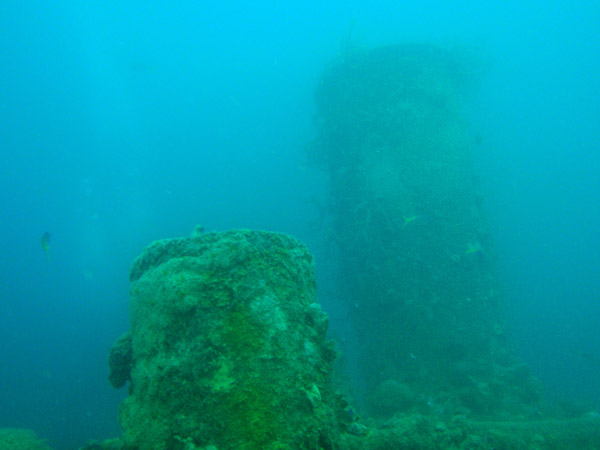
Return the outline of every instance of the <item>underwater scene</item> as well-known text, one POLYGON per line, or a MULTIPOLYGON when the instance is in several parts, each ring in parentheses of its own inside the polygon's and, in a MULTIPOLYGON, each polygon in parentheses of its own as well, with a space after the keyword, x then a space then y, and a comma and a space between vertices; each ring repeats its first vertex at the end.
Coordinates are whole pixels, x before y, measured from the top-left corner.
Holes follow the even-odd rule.
POLYGON ((389 449, 520 450, 600 449, 600 5, 594 1, 418 2, 308 2, 20 1, 0 1, 0 279, 0 450, 384 450, 389 449))

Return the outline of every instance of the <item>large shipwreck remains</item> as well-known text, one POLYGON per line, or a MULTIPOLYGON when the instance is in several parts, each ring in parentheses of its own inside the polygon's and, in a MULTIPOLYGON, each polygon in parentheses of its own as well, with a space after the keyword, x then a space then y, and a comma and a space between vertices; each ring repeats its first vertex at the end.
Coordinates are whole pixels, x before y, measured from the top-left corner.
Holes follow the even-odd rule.
POLYGON ((489 415, 504 409, 514 412, 537 399, 537 386, 524 366, 515 366, 505 346, 502 301, 496 280, 494 247, 482 208, 482 201, 471 165, 471 152, 476 141, 469 132, 462 111, 463 93, 467 88, 470 72, 449 53, 434 46, 412 44, 383 47, 348 55, 326 71, 316 92, 318 137, 309 157, 328 172, 333 209, 333 240, 339 244, 340 264, 340 287, 359 340, 358 356, 372 412, 384 415, 413 408, 422 409, 424 404, 449 411, 489 415))

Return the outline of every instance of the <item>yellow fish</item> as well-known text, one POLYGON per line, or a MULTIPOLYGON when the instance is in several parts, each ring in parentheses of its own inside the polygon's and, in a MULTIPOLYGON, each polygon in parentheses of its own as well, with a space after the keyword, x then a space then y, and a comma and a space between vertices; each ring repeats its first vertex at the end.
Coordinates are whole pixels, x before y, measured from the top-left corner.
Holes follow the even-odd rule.
POLYGON ((482 250, 481 244, 478 242, 469 242, 465 254, 471 254, 479 252, 483 251, 482 250))
POLYGON ((406 226, 410 223, 417 219, 419 217, 416 215, 412 215, 414 216, 403 216, 404 222, 404 226, 406 226))

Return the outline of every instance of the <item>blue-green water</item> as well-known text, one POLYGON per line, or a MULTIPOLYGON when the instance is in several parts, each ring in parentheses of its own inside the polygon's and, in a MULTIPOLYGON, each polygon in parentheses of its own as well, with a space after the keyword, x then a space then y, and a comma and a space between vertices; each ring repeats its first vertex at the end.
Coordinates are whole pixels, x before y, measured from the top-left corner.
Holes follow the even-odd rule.
POLYGON ((499 253, 500 277, 507 290, 512 344, 553 396, 600 407, 600 232, 600 27, 600 9, 595 2, 498 2, 486 4, 431 2, 302 2, 283 4, 272 2, 19 2, 10 0, 0 3, 0 343, 0 427, 31 427, 58 449, 74 449, 90 438, 101 439, 118 435, 117 409, 126 392, 110 389, 106 359, 113 340, 128 327, 128 271, 130 262, 151 239, 188 235, 197 223, 209 230, 256 228, 288 232, 307 243, 316 256, 321 299, 342 334, 345 327, 342 302, 328 284, 330 257, 322 228, 315 228, 327 199, 324 175, 306 164, 305 147, 315 137, 313 96, 320 74, 348 40, 365 47, 405 41, 427 42, 453 49, 468 49, 484 62, 479 89, 469 105, 469 120, 479 137, 474 160, 499 253), (40 242, 45 231, 52 235, 46 252, 40 242))

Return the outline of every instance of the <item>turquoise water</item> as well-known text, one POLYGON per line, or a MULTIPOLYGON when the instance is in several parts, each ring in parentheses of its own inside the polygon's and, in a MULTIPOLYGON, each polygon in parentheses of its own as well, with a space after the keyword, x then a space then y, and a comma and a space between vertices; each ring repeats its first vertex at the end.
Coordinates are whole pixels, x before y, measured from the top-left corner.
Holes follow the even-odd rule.
POLYGON ((126 392, 113 390, 108 383, 107 353, 112 343, 128 326, 128 266, 144 245, 157 238, 188 235, 197 223, 209 230, 255 228, 289 232, 307 243, 316 256, 321 299, 341 335, 347 329, 342 304, 329 286, 331 258, 320 222, 327 200, 325 176, 306 163, 305 146, 315 137, 313 94, 322 71, 348 41, 366 47, 409 40, 472 51, 484 62, 482 82, 468 107, 472 127, 480 138, 473 158, 499 252, 500 275, 508 293, 509 319, 514 347, 544 382, 551 396, 598 408, 600 404, 600 335, 598 331, 600 279, 600 156, 599 7, 593 2, 498 2, 487 5, 428 1, 409 5, 387 2, 220 3, 127 2, 110 4, 73 2, 7 1, 0 4, 0 246, 0 427, 30 427, 58 449, 74 449, 89 439, 101 439, 118 435, 117 408, 126 392), (52 236, 45 252, 40 241, 46 231, 52 236))

